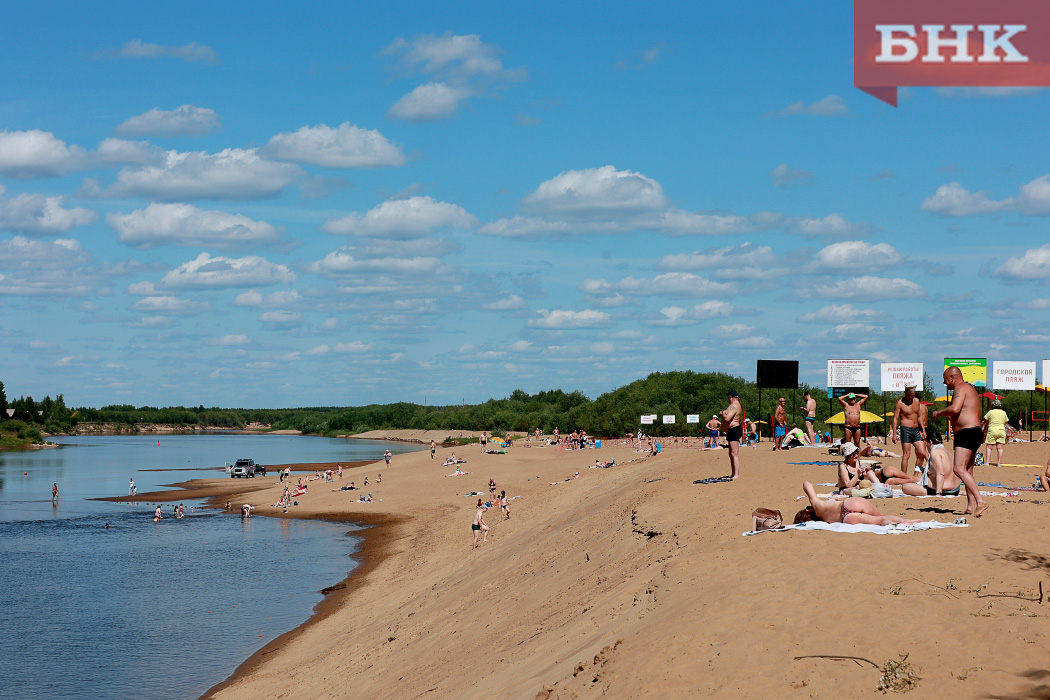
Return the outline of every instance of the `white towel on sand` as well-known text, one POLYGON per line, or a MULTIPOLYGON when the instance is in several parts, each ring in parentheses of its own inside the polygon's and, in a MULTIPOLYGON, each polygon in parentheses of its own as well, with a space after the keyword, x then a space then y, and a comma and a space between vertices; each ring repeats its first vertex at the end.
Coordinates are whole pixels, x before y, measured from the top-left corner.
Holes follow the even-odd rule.
POLYGON ((748 536, 770 532, 782 532, 792 530, 826 530, 845 533, 903 534, 910 532, 953 527, 968 527, 966 523, 944 523, 930 520, 925 522, 910 524, 877 525, 865 524, 826 523, 821 521, 813 521, 785 526, 775 530, 752 531, 744 532, 742 536, 748 536))

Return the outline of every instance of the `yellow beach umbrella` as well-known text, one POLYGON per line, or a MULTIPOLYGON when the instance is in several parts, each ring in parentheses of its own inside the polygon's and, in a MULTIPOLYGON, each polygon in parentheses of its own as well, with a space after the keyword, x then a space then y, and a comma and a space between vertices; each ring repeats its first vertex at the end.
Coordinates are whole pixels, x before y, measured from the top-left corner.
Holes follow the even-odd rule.
POLYGON ((936 402, 945 402, 949 401, 949 397, 947 395, 942 397, 938 397, 933 400, 936 402))
MULTIPOLYGON (((866 423, 881 422, 884 417, 867 411, 860 411, 860 423, 866 423)), ((825 420, 824 422, 828 424, 841 425, 845 423, 845 416, 844 412, 840 412, 825 420)))
POLYGON ((889 411, 882 415, 885 417, 891 417, 895 414, 894 413, 893 411, 889 411))

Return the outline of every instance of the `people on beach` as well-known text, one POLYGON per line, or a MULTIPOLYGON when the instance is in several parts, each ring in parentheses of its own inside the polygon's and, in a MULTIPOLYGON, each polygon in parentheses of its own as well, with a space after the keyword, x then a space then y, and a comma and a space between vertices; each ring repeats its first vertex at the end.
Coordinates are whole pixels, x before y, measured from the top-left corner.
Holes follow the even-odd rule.
POLYGON ((859 443, 861 435, 860 426, 860 413, 864 404, 868 399, 868 395, 862 394, 851 393, 844 397, 840 396, 838 400, 843 409, 844 415, 845 437, 844 441, 851 441, 859 448, 859 443))
POLYGON ((721 429, 721 422, 717 415, 712 415, 712 418, 707 422, 706 427, 708 430, 708 434, 704 441, 704 447, 708 447, 712 446, 718 442, 720 427, 721 429))
POLYGON ((490 500, 495 499, 495 495, 497 486, 496 482, 490 478, 488 486, 489 486, 490 500))
POLYGON ((487 434, 483 431, 480 438, 480 442, 481 452, 485 454, 487 443, 487 434))
POLYGON ((241 518, 244 519, 250 518, 252 510, 254 510, 254 506, 248 503, 246 503, 241 506, 241 518))
POLYGON ((793 520, 796 524, 809 521, 821 521, 829 523, 860 524, 886 525, 897 524, 914 524, 922 521, 914 519, 910 520, 895 516, 882 514, 867 498, 850 497, 843 501, 827 500, 818 498, 812 483, 807 481, 802 485, 811 505, 797 512, 793 520))
POLYGON ((381 474, 377 474, 376 484, 377 482, 377 484, 382 482, 382 476, 381 474))
POLYGON ((931 495, 959 495, 962 483, 958 476, 954 473, 952 459, 942 442, 941 436, 935 429, 927 428, 926 439, 928 446, 929 459, 925 465, 918 483, 907 483, 902 485, 902 489, 905 494, 914 496, 931 495))
POLYGON ((909 464, 913 445, 916 454, 915 463, 917 467, 926 463, 928 458, 925 442, 926 425, 923 419, 923 405, 915 393, 916 385, 906 385, 904 394, 896 403, 894 408, 891 435, 891 440, 896 444, 898 439, 897 432, 899 427, 903 456, 901 462, 900 473, 906 477, 910 472, 909 464))
POLYGON ((727 438, 729 449, 729 458, 731 470, 730 478, 734 480, 738 479, 740 474, 740 463, 739 446, 742 434, 742 422, 744 418, 744 413, 739 400, 739 393, 735 390, 729 390, 727 394, 729 406, 721 412, 721 427, 727 438))
POLYGON ((487 536, 489 528, 484 521, 484 513, 486 509, 481 499, 477 499, 476 512, 472 524, 473 538, 472 551, 477 548, 479 536, 483 533, 484 537, 483 542, 487 542, 487 536))
POLYGON ((773 415, 774 431, 773 433, 774 441, 773 451, 781 450, 783 446, 783 441, 786 435, 787 429, 786 408, 785 410, 786 398, 780 396, 773 415))
POLYGON ((391 463, 392 455, 392 453, 388 450, 386 450, 383 456, 386 464, 389 467, 391 463))
POLYGON ((992 446, 996 446, 997 454, 996 466, 1002 466, 1005 444, 1007 439, 1006 426, 1008 415, 1001 408, 1001 402, 998 398, 992 401, 992 409, 985 414, 982 426, 985 436, 984 440, 986 447, 985 464, 991 464, 990 455, 992 446))
POLYGON ((128 496, 134 496, 138 493, 133 478, 129 479, 129 485, 128 496))
POLYGON ((1046 470, 1042 478, 1037 485, 1038 490, 1043 491, 1050 491, 1050 458, 1048 458, 1046 470))
POLYGON ((435 459, 436 449, 437 446, 435 441, 432 439, 430 443, 430 450, 431 460, 435 459))
POLYGON ((805 415, 804 421, 807 434, 809 438, 809 444, 816 444, 816 437, 814 429, 817 405, 816 400, 812 398, 811 393, 808 389, 803 394, 804 403, 801 408, 805 415))
POLYGON ((337 463, 338 472, 337 470, 339 480, 342 480, 343 476, 343 468, 341 464, 342 463, 337 463))
POLYGON ((964 513, 980 517, 989 508, 979 492, 973 472, 975 459, 983 441, 978 395, 976 389, 963 379, 961 370, 953 366, 945 369, 943 375, 943 381, 946 387, 954 392, 952 400, 946 408, 936 411, 932 414, 932 418, 948 417, 954 433, 953 470, 965 486, 967 494, 967 508, 964 513))
POLYGON ((285 479, 290 479, 290 466, 287 466, 284 471, 285 479))
POLYGON ((859 464, 859 449, 851 443, 844 443, 841 454, 845 460, 838 466, 838 474, 837 493, 849 494, 854 489, 859 487, 860 482, 865 479, 876 484, 881 481, 870 466, 863 466, 859 464))
POLYGON ((510 519, 510 513, 506 491, 502 489, 500 496, 499 502, 501 510, 501 515, 503 520, 507 520, 510 519))
POLYGON ((155 510, 153 521, 155 522, 159 522, 159 520, 163 519, 162 510, 161 506, 158 504, 155 510))

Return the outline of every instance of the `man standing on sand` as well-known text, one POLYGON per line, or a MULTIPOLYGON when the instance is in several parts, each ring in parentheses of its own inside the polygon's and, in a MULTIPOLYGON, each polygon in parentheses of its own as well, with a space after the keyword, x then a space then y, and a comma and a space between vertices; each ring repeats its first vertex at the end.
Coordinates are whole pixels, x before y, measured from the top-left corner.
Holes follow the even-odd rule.
POLYGON ((932 418, 947 417, 954 432, 953 470, 965 486, 967 494, 967 508, 964 514, 972 514, 976 517, 980 517, 988 507, 979 492, 973 472, 975 457, 983 442, 983 436, 978 395, 974 387, 963 379, 961 371, 955 366, 944 369, 943 382, 948 389, 954 391, 953 399, 947 408, 936 411, 932 414, 932 418))
POLYGON ((477 508, 472 524, 473 538, 472 550, 476 549, 478 545, 478 538, 483 532, 484 537, 483 542, 487 542, 487 536, 489 529, 483 518, 486 509, 479 498, 476 508, 477 508))
POLYGON ((904 396, 895 403, 890 439, 896 444, 898 426, 900 430, 900 440, 903 452, 901 464, 901 474, 895 475, 910 481, 915 480, 910 476, 909 463, 913 444, 916 455, 915 467, 920 467, 926 463, 928 457, 925 443, 926 437, 926 426, 924 422, 924 413, 921 402, 915 394, 916 385, 906 385, 904 396))
POLYGON ((136 488, 132 477, 129 482, 129 487, 128 496, 132 496, 136 495, 136 488))
POLYGON ((851 393, 844 397, 837 397, 843 408, 844 416, 845 436, 844 440, 848 442, 851 441, 859 448, 861 435, 860 430, 860 415, 861 409, 868 399, 868 395, 851 393))
POLYGON ((778 403, 773 415, 774 431, 774 444, 773 451, 781 450, 783 441, 787 430, 786 411, 785 407, 786 403, 786 398, 782 397, 778 399, 778 403))
POLYGON ((430 453, 432 461, 435 457, 436 449, 436 442, 432 439, 430 443, 430 453))
POLYGON ((816 438, 814 428, 816 417, 817 402, 811 396, 810 390, 806 390, 803 395, 804 400, 804 404, 801 408, 805 414, 805 426, 806 432, 809 437, 809 444, 816 444, 816 438))
POLYGON ((711 447, 717 444, 718 440, 721 423, 717 415, 713 415, 711 419, 707 422, 706 427, 708 430, 708 436, 704 441, 704 447, 711 447))
POLYGON ((726 435, 728 441, 731 472, 730 479, 735 480, 739 478, 740 472, 740 460, 739 447, 742 434, 742 425, 744 418, 744 412, 739 401, 737 390, 730 390, 728 394, 729 406, 721 412, 721 426, 726 435))

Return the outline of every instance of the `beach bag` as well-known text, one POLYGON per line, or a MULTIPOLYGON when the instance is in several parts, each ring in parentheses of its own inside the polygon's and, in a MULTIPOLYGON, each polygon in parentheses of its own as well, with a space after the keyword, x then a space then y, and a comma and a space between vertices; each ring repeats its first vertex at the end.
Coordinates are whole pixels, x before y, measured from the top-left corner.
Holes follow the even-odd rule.
POLYGON ((753 522, 752 531, 761 531, 765 530, 778 529, 783 526, 783 519, 780 511, 763 508, 757 508, 752 512, 753 522))
POLYGON ((882 484, 874 484, 872 487, 872 498, 894 498, 892 487, 882 484))

